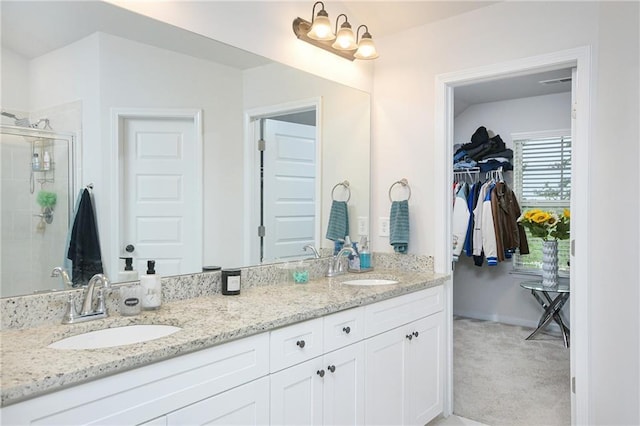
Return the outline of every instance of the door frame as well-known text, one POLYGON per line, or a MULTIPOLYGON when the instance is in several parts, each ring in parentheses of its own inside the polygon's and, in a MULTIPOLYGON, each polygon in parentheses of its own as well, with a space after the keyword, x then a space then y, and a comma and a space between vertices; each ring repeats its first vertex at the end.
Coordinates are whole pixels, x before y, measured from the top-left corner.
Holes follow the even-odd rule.
MULTIPOLYGON (((590 355, 590 333, 591 325, 589 315, 591 281, 588 273, 589 257, 589 213, 588 206, 589 170, 591 146, 591 108, 593 88, 591 45, 576 48, 438 75, 435 82, 435 170, 434 181, 437 204, 442 207, 436 210, 436 222, 440 231, 435 234, 434 272, 452 275, 451 247, 452 211, 450 189, 452 184, 453 128, 453 95, 455 87, 497 79, 557 69, 576 67, 575 99, 572 105, 572 128, 575 132, 572 136, 572 189, 571 210, 577 213, 572 216, 571 238, 572 250, 570 269, 572 290, 570 301, 570 315, 572 330, 571 349, 571 378, 579 377, 579 386, 574 387, 571 397, 571 412, 572 424, 590 424, 590 379, 589 375, 590 355)), ((453 408, 453 279, 445 284, 445 301, 449 314, 445 319, 447 363, 444 396, 444 416, 452 415, 453 408)))
MULTIPOLYGON (((111 108, 110 112, 111 120, 111 150, 109 163, 113 166, 110 180, 111 188, 110 195, 111 230, 109 237, 111 241, 109 253, 110 259, 117 259, 121 256, 120 249, 120 196, 123 184, 121 174, 121 156, 123 152, 124 132, 123 120, 148 118, 163 119, 184 119, 191 120, 193 124, 196 144, 196 151, 200 159, 194 166, 196 170, 196 180, 194 189, 199 195, 197 205, 194 206, 197 221, 203 226, 203 135, 202 110, 198 109, 148 108, 111 108)), ((115 279, 119 271, 119 264, 118 260, 108 261, 109 269, 108 274, 115 279)), ((203 263, 203 232, 195 236, 197 244, 200 248, 200 262, 203 263)))
POLYGON ((260 138, 259 129, 259 120, 277 116, 315 109, 316 122, 315 129, 316 146, 315 150, 316 160, 316 174, 315 185, 316 201, 315 210, 316 222, 314 236, 316 243, 320 242, 322 195, 322 188, 321 184, 322 176, 322 120, 322 101, 321 96, 307 99, 253 108, 244 111, 244 133, 245 137, 244 146, 244 215, 243 219, 244 225, 244 235, 243 264, 259 264, 253 261, 257 252, 259 257, 259 246, 256 238, 259 222, 259 209, 255 208, 260 195, 256 184, 259 180, 259 173, 255 166, 258 162, 257 142, 260 138))

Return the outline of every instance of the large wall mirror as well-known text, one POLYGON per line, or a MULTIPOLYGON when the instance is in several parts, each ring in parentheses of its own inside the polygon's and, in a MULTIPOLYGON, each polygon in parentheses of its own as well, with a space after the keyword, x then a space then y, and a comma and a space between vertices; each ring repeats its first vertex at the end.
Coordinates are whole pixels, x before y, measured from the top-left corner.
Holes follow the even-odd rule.
MULTIPOLYGON (((156 258, 159 273, 166 275, 200 272, 203 266, 237 267, 308 257, 312 254, 302 250, 307 243, 321 249, 334 247, 325 237, 332 197, 341 200, 348 198, 351 236, 358 237, 358 222, 369 223, 370 131, 370 94, 362 92, 103 2, 40 2, 4 1, 0 4, 2 21, 2 111, 34 121, 45 117, 55 132, 73 135, 75 148, 68 175, 73 188, 70 193, 72 204, 84 186, 92 183, 103 264, 111 280, 117 283, 125 262, 120 257, 133 256, 135 268, 142 274, 147 258, 156 258), (197 214, 177 219, 162 217, 169 210, 171 199, 187 200, 184 208, 197 214), (195 236, 185 256, 188 262, 170 260, 177 239, 195 236), (128 219, 127 212, 137 191, 138 199, 151 201, 136 219, 128 219), (277 232, 279 251, 260 239, 258 227, 267 225, 266 234, 277 232), (166 159, 173 156, 182 158, 182 171, 175 171, 166 159), (262 137, 273 151, 263 155, 258 142, 262 137), (334 189, 338 183, 348 181, 350 190, 334 189), (135 248, 130 255, 124 248, 131 243, 135 248), (166 249, 145 252, 145 246, 166 249), (174 129, 186 125, 184 134, 174 129), (261 195, 261 181, 268 189, 261 195), (144 169, 143 159, 153 169, 144 169)), ((54 242, 47 242, 48 259, 27 252, 20 239, 37 246, 45 234, 37 230, 38 218, 19 218, 20 212, 11 211, 11 203, 2 199, 2 297, 60 288, 59 278, 49 278, 50 270, 64 262, 67 231, 74 215, 59 215, 66 221, 54 242), (39 275, 20 272, 40 268, 39 275)), ((2 125, 16 126, 15 120, 3 115, 2 125)), ((25 203, 38 203, 25 187, 25 203)), ((3 181, 9 162, 2 158, 3 181)))

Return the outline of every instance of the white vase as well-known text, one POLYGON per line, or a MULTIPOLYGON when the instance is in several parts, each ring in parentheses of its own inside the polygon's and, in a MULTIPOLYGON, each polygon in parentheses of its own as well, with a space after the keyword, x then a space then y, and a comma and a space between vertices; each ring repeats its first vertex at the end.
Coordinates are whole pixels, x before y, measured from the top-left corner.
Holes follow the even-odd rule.
POLYGON ((543 252, 542 269, 542 285, 545 287, 553 287, 557 286, 558 280, 558 244, 557 240, 551 240, 547 241, 543 241, 542 254, 543 252))

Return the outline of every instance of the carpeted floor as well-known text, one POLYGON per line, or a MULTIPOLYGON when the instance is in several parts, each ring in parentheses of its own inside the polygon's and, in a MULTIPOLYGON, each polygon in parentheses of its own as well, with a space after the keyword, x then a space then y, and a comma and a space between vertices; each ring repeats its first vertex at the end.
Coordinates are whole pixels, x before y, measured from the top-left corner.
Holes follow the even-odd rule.
POLYGON ((454 322, 454 414, 493 426, 507 425, 512 426, 535 426, 570 425, 570 350, 564 347, 561 339, 541 333, 533 340, 523 340, 534 330, 494 322, 455 317, 454 322))

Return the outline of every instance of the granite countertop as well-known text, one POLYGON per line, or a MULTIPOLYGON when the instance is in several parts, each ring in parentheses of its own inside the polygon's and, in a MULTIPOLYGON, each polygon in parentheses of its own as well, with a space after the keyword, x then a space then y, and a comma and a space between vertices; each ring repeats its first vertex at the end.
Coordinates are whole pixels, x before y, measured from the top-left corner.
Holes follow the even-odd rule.
POLYGON ((105 319, 70 325, 54 325, 16 330, 11 329, 0 332, 1 352, 1 405, 4 406, 66 387, 145 365, 294 323, 443 284, 448 276, 424 272, 404 272, 392 270, 317 279, 305 284, 286 283, 254 287, 244 290, 237 296, 215 295, 164 303, 159 311, 147 311, 132 317, 114 315, 105 319), (101 349, 81 350, 48 349, 48 344, 66 337, 90 331, 134 324, 161 324, 179 326, 181 330, 169 336, 141 343, 101 349), (382 278, 398 280, 398 284, 379 286, 352 286, 340 284, 345 280, 358 278, 382 278))

